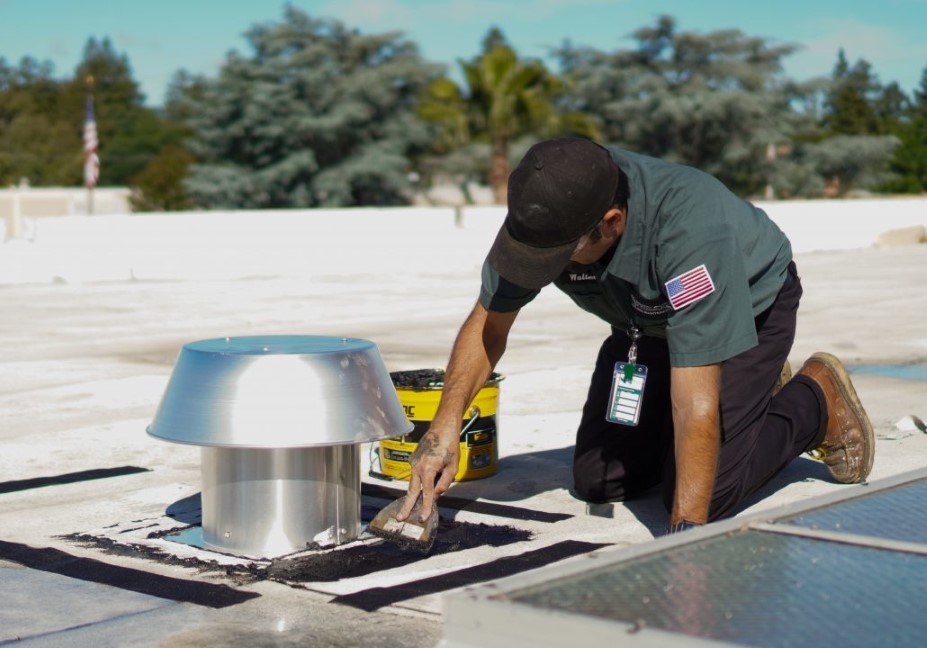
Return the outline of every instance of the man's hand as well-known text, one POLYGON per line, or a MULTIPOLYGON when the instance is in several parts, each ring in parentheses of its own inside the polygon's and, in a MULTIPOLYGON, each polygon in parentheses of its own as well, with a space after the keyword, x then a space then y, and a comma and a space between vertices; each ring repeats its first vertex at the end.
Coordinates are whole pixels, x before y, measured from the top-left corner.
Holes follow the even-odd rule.
POLYGON ((421 491, 423 498, 421 510, 424 517, 417 522, 424 522, 432 508, 432 502, 446 492, 453 482, 458 469, 460 457, 459 440, 459 431, 451 428, 438 431, 434 425, 420 440, 410 459, 412 471, 409 488, 405 503, 396 518, 401 521, 407 519, 421 491))
POLYGON ((458 333, 450 358, 439 405, 429 430, 421 439, 410 460, 412 471, 406 502, 397 516, 400 522, 408 517, 420 493, 423 497, 422 511, 427 516, 435 499, 449 489, 456 475, 460 458, 459 440, 464 413, 485 383, 493 368, 504 352, 509 331, 519 311, 501 313, 490 311, 477 303, 458 333))

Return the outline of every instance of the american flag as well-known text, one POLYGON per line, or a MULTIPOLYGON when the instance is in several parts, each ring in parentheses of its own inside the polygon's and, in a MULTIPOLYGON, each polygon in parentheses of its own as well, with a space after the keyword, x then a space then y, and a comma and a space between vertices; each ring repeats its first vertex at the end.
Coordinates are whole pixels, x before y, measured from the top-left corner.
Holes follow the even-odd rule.
POLYGON ((92 95, 88 94, 87 98, 84 129, 83 133, 84 153, 84 180, 87 188, 94 188, 99 180, 100 164, 97 152, 98 144, 98 139, 94 112, 92 95))
POLYGON ((703 264, 672 279, 665 284, 668 298, 673 309, 677 311, 693 303, 714 292, 715 287, 705 265, 703 264))

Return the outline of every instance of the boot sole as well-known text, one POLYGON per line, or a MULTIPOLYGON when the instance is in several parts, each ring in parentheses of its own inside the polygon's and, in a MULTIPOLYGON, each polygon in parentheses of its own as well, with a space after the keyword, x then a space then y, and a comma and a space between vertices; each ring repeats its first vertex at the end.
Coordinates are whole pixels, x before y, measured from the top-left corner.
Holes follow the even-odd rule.
POLYGON ((841 394, 848 404, 850 408, 861 424, 865 438, 866 453, 863 459, 865 469, 861 478, 857 483, 865 480, 871 471, 874 461, 875 439, 870 420, 861 403, 847 371, 841 361, 833 355, 825 352, 816 352, 811 357, 818 360, 837 376, 841 394))

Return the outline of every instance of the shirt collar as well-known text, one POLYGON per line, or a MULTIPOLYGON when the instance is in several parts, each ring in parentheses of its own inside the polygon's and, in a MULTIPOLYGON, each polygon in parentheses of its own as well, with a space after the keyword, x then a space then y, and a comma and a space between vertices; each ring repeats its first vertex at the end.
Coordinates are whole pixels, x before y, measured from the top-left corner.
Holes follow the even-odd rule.
POLYGON ((633 169, 613 153, 613 157, 621 169, 628 177, 629 193, 626 229, 618 242, 615 254, 607 267, 608 273, 633 284, 637 283, 641 266, 641 258, 643 249, 644 227, 644 219, 643 190, 633 169))

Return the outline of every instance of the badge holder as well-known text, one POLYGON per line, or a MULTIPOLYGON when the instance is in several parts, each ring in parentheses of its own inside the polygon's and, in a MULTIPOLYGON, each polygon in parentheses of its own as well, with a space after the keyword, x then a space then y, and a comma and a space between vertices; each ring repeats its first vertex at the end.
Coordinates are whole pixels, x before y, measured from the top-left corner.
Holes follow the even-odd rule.
POLYGON ((637 364, 637 342, 642 335, 640 330, 635 327, 630 330, 631 344, 627 363, 619 362, 615 364, 613 379, 606 417, 609 422, 630 426, 634 426, 638 424, 642 407, 642 398, 647 376, 647 366, 637 364))

